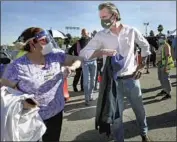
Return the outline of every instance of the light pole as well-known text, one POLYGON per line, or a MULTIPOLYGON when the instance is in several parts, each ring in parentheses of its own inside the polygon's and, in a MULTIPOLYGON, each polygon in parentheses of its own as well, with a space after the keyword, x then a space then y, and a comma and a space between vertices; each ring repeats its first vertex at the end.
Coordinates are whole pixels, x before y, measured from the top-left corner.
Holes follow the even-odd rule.
POLYGON ((145 23, 144 22, 145 29, 145 33, 147 38, 147 28, 149 24, 149 22, 145 23))

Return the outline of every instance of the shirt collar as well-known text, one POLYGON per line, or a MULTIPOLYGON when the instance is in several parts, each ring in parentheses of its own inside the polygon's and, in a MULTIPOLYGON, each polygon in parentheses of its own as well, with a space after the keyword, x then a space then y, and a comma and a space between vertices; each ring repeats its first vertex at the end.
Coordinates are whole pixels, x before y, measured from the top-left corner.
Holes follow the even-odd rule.
MULTIPOLYGON (((109 29, 104 29, 104 32, 107 33, 111 33, 111 30, 109 29)), ((125 25, 121 23, 122 27, 121 31, 122 30, 125 28, 125 25)))

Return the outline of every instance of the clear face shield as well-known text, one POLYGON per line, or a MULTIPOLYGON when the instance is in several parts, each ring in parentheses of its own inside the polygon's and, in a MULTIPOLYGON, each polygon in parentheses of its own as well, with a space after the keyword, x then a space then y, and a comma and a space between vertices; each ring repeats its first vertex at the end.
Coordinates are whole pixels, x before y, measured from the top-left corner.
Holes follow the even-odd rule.
POLYGON ((35 35, 35 38, 43 48, 42 53, 44 55, 48 54, 48 53, 52 52, 56 49, 58 48, 59 50, 59 47, 55 40, 48 31, 44 30, 46 31, 43 31, 35 35))
POLYGON ((30 42, 29 41, 33 40, 37 42, 43 47, 42 54, 46 55, 47 54, 53 51, 53 49, 57 49, 58 48, 59 50, 59 47, 55 40, 47 30, 43 30, 45 31, 42 31, 37 34, 33 37, 29 39, 25 42, 23 42, 23 37, 20 37, 19 41, 14 44, 20 48, 18 49, 21 49, 26 45, 30 42))

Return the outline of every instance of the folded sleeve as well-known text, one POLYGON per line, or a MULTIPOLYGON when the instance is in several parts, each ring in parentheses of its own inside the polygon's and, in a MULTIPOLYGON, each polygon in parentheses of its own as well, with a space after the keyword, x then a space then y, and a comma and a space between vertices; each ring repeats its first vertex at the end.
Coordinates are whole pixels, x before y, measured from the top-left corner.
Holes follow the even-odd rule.
POLYGON ((89 60, 90 56, 91 57, 95 50, 100 49, 102 44, 101 43, 101 37, 99 31, 89 42, 80 52, 79 56, 83 57, 84 59, 89 60))
POLYGON ((151 54, 150 50, 150 46, 148 42, 143 36, 140 32, 140 31, 135 28, 132 29, 134 29, 135 37, 135 41, 139 46, 141 49, 141 56, 144 57, 145 57, 151 54))

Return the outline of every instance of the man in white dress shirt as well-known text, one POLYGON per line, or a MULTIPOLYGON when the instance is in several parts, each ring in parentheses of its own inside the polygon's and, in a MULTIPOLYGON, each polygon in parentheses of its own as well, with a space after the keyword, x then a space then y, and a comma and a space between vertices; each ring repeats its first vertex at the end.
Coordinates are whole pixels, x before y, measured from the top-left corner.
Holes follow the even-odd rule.
POLYGON ((118 96, 119 100, 118 100, 120 112, 120 116, 113 125, 113 134, 116 140, 116 141, 120 142, 124 141, 123 124, 123 109, 124 111, 123 100, 125 95, 129 101, 136 116, 136 117, 140 131, 140 134, 142 138, 142 141, 151 141, 147 135, 148 128, 147 125, 145 110, 143 105, 141 88, 139 78, 140 78, 145 65, 146 64, 147 56, 151 54, 150 51, 150 47, 147 41, 143 36, 137 29, 130 26, 125 25, 121 24, 120 20, 121 20, 119 11, 114 4, 109 2, 104 3, 100 4, 98 8, 102 26, 104 30, 98 32, 94 37, 87 45, 85 48, 80 51, 80 56, 84 57, 86 61, 87 60, 103 56, 103 60, 105 61, 107 56, 113 56, 117 54, 121 55, 124 60, 124 64, 122 69, 117 73, 118 91, 118 96), (141 49, 142 63, 138 65, 135 61, 134 47, 135 43, 138 44, 141 49))

